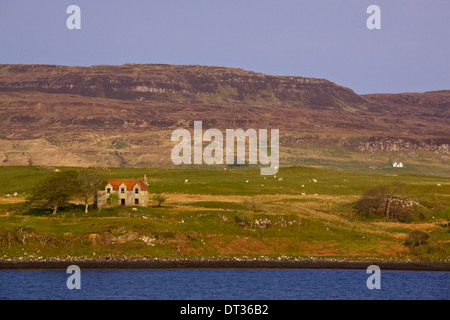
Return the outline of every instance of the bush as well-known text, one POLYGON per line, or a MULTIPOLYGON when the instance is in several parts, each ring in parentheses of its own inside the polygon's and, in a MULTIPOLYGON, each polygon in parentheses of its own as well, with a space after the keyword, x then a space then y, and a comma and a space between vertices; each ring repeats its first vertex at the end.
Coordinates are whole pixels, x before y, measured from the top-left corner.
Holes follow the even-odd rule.
POLYGON ((244 207, 248 210, 254 212, 260 212, 264 211, 264 206, 261 199, 257 197, 253 197, 249 199, 246 199, 243 203, 244 207))
POLYGON ((248 214, 244 213, 240 213, 236 215, 235 214, 234 220, 243 227, 250 227, 252 224, 252 220, 250 216, 248 214))
POLYGON ((425 232, 418 230, 414 230, 409 233, 404 242, 405 246, 413 246, 413 247, 417 246, 421 246, 421 245, 426 243, 426 242, 430 237, 430 235, 425 232))
POLYGON ((41 234, 37 234, 35 238, 38 240, 42 248, 46 247, 47 243, 48 244, 54 245, 56 241, 56 236, 52 234, 47 233, 43 233, 41 234))
POLYGON ((354 205, 354 207, 358 214, 365 216, 373 216, 382 217, 387 221, 389 220, 406 223, 411 222, 414 220, 416 213, 416 208, 420 206, 419 202, 406 198, 402 196, 397 187, 380 187, 378 188, 373 188, 366 191, 363 195, 354 205))
POLYGON ((197 234, 196 232, 188 231, 185 234, 185 236, 190 240, 197 240, 197 234))
POLYGON ((110 205, 114 205, 118 204, 119 200, 119 196, 115 193, 110 193, 106 200, 106 203, 110 205))
POLYGON ((15 236, 17 240, 18 241, 24 245, 26 245, 28 241, 32 239, 34 234, 33 229, 29 227, 19 226, 14 229, 15 233, 15 236))
POLYGON ((158 207, 164 206, 163 205, 166 201, 167 200, 167 196, 165 196, 161 194, 157 194, 153 196, 152 199, 156 204, 157 208, 158 207))
POLYGON ((10 248, 15 239, 16 238, 14 233, 10 231, 0 231, 0 246, 2 247, 6 247, 10 248))

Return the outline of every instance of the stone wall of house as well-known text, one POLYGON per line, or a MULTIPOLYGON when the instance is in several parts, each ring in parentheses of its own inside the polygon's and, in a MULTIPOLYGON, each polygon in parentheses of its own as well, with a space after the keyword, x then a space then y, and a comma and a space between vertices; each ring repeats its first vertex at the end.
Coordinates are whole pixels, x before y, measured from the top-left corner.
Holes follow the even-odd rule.
MULTIPOLYGON (((120 192, 120 190, 116 191, 111 189, 110 193, 114 193, 119 196, 119 200, 117 203, 118 206, 121 205, 121 200, 125 198, 125 206, 137 206, 144 207, 148 206, 148 191, 144 191, 140 190, 138 194, 133 190, 127 190, 123 193, 120 192), (139 199, 139 204, 135 204, 135 199, 139 199)), ((106 201, 109 195, 106 190, 99 191, 97 195, 97 206, 101 207, 107 205, 106 201)))

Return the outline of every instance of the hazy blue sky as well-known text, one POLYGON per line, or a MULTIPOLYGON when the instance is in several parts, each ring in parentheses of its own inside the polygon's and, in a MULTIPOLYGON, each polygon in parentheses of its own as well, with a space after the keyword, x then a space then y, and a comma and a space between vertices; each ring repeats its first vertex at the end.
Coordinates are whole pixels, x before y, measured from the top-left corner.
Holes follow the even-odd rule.
POLYGON ((130 0, 126 1, 104 0, 27 0, 0 0, 0 63, 31 63, 88 66, 97 64, 152 63, 215 65, 240 68, 275 75, 291 75, 324 78, 351 88, 358 93, 422 91, 450 89, 450 0, 444 0, 259 0, 130 0), (369 30, 366 26, 367 6, 375 4, 381 7, 381 30, 369 30), (67 7, 76 3, 81 9, 81 30, 70 30, 66 27, 67 7))

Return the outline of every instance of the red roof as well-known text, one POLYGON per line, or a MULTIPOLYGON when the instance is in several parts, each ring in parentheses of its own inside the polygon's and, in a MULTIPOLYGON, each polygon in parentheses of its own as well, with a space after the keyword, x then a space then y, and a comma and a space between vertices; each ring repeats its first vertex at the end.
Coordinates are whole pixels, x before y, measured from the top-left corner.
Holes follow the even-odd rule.
POLYGON ((125 184, 128 191, 134 190, 133 189, 133 187, 137 184, 140 186, 142 191, 148 191, 148 185, 141 180, 125 180, 121 179, 123 180, 110 180, 106 181, 113 187, 113 190, 117 190, 118 192, 120 184, 125 184))

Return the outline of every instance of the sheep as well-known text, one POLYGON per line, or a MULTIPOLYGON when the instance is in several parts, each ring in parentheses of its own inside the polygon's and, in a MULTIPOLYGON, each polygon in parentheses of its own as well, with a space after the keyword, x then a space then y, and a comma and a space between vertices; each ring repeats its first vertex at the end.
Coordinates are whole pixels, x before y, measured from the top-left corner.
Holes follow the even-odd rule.
POLYGON ((185 184, 189 182, 188 178, 187 180, 186 178, 184 182, 185 184))

